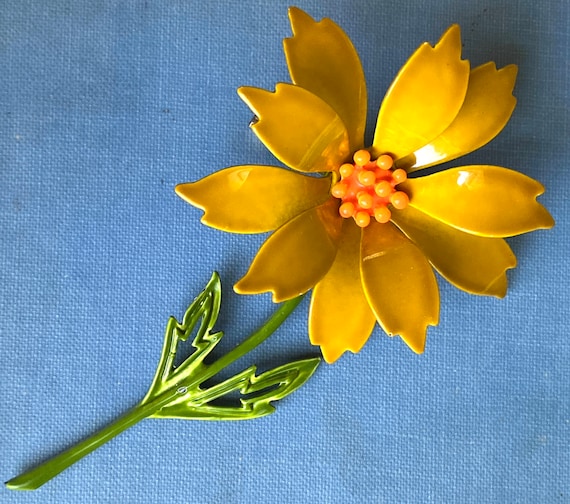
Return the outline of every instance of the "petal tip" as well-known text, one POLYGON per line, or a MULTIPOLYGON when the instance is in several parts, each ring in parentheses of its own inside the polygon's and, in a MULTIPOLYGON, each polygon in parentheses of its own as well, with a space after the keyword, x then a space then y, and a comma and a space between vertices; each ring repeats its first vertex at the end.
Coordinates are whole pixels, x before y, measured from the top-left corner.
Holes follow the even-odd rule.
POLYGON ((537 211, 540 215, 537 219, 537 224, 536 229, 552 229, 555 225, 555 221, 550 213, 541 203, 536 200, 537 197, 542 195, 545 191, 544 186, 537 181, 537 188, 535 200, 535 203, 537 207, 537 211))
POLYGON ((242 295, 256 295, 260 294, 271 293, 271 299, 273 303, 278 304, 304 294, 304 292, 292 293, 266 286, 260 285, 256 285, 248 279, 247 273, 244 277, 234 284, 233 289, 235 293, 242 295))
POLYGON ((501 275, 488 285, 486 289, 480 294, 497 297, 498 299, 502 299, 506 296, 508 288, 508 282, 505 270, 501 275))
POLYGON ((320 348, 324 359, 326 363, 330 365, 334 363, 343 355, 344 351, 344 350, 335 349, 331 349, 325 346, 321 346, 320 348))
POLYGON ((507 75, 513 81, 513 85, 518 73, 518 66, 515 64, 510 64, 498 69, 498 73, 502 73, 507 75))
POLYGON ((339 360, 345 353, 350 352, 353 354, 359 353, 362 347, 356 349, 341 347, 331 347, 324 344, 319 344, 323 358, 327 364, 332 364, 339 360))
POLYGON ((555 221, 551 214, 543 207, 541 208, 544 208, 544 215, 542 225, 543 223, 543 229, 550 229, 554 227, 555 225, 555 221))
POLYGON ((442 35, 437 43, 434 47, 434 49, 442 48, 447 45, 455 49, 455 51, 461 54, 462 45, 461 38, 461 30, 459 24, 451 24, 442 35))
POLYGON ((268 291, 260 288, 257 288, 251 285, 247 278, 247 274, 239 280, 233 285, 233 289, 236 294, 245 295, 251 295, 262 294, 268 291))
POLYGON ((447 37, 454 38, 455 38, 460 41, 461 32, 460 25, 457 23, 452 23, 446 30, 443 34, 440 39, 440 42, 447 37))
POLYGON ((422 329, 411 331, 401 331, 399 334, 400 337, 413 352, 419 355, 424 353, 427 339, 428 326, 437 326, 439 322, 439 310, 437 315, 425 321, 425 325, 422 329))
POLYGON ((499 299, 503 299, 506 295, 508 290, 508 280, 506 272, 510 269, 514 269, 517 265, 517 260, 515 255, 511 250, 511 255, 509 258, 510 260, 505 265, 503 270, 483 291, 479 292, 474 292, 474 294, 481 294, 495 297, 499 299))
POLYGON ((316 22, 310 15, 301 9, 294 6, 288 7, 288 14, 290 22, 293 35, 296 35, 302 27, 316 22))
POLYGON ((496 63, 492 61, 489 61, 472 70, 475 72, 483 72, 486 76, 487 80, 493 79, 495 81, 502 78, 505 81, 509 83, 509 89, 512 91, 514 87, 518 73, 518 66, 515 64, 509 64, 501 68, 497 68, 496 63))
POLYGON ((406 335, 400 335, 401 338, 406 344, 415 354, 419 355, 423 354, 425 350, 426 338, 425 332, 422 338, 418 339, 416 335, 409 337, 406 335))
POLYGON ((272 93, 270 91, 260 88, 249 86, 242 86, 237 89, 237 94, 256 116, 259 116, 259 113, 257 101, 272 93))
POLYGON ((182 198, 183 198, 183 187, 181 187, 187 184, 185 183, 180 183, 175 186, 174 190, 177 195, 178 196, 182 198))
POLYGON ((239 280, 233 285, 233 289, 235 293, 242 295, 251 294, 255 294, 260 293, 248 286, 247 275, 247 274, 239 280))
POLYGON ((182 200, 203 212, 200 218, 200 222, 204 225, 213 228, 228 231, 232 231, 222 225, 214 219, 210 219, 210 215, 208 213, 208 207, 199 197, 200 190, 196 187, 197 183, 193 182, 194 183, 182 183, 175 186, 175 192, 182 200))
POLYGON ((195 184, 194 182, 190 182, 186 183, 181 183, 176 185, 174 189, 177 196, 184 200, 186 202, 194 206, 198 206, 193 196, 195 184))

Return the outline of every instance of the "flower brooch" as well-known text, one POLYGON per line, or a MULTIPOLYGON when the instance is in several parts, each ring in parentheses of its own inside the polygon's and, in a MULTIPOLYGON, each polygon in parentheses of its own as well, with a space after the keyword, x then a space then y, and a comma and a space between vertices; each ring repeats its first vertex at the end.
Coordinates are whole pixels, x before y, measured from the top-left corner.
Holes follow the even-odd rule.
POLYGON ((367 102, 364 75, 357 53, 344 31, 328 18, 318 22, 296 7, 289 11, 294 36, 283 43, 292 84, 278 83, 274 92, 251 87, 240 88, 238 92, 258 118, 251 128, 264 144, 288 168, 250 165, 227 168, 198 181, 177 186, 177 194, 205 212, 201 221, 210 226, 234 233, 259 233, 273 231, 234 290, 244 294, 271 292, 274 301, 281 303, 265 324, 223 356, 207 362, 224 334, 214 329, 221 303, 221 284, 216 272, 179 321, 171 316, 166 327, 162 355, 148 393, 131 411, 91 437, 5 483, 9 490, 34 490, 144 417, 204 420, 247 420, 273 413, 273 404, 295 391, 312 376, 321 359, 317 357, 289 362, 259 374, 253 365, 228 378, 211 379, 267 339, 312 289, 309 318, 310 342, 320 346, 325 360, 332 363, 346 351, 359 352, 378 322, 387 334, 400 336, 418 354, 424 350, 427 327, 438 323, 439 293, 433 269, 458 288, 474 294, 504 296, 507 289, 506 270, 515 266, 516 258, 503 238, 554 225, 551 215, 535 200, 544 190, 539 183, 520 173, 498 166, 461 166, 422 176, 421 170, 457 158, 486 144, 502 130, 514 109, 515 65, 497 70, 492 62, 473 69, 462 58, 459 26, 451 25, 435 46, 423 43, 397 74, 381 105, 372 145, 364 147, 367 102), (178 347, 192 335, 194 352, 175 366, 178 347), (217 399, 234 397, 234 402, 219 404, 217 399))
POLYGON ((458 288, 471 293, 504 297, 507 289, 506 269, 515 267, 516 259, 504 238, 554 225, 551 215, 536 199, 544 190, 541 184, 522 174, 502 167, 483 165, 460 166, 423 176, 420 170, 458 158, 481 147, 495 137, 507 123, 517 102, 512 95, 517 69, 513 64, 498 70, 492 62, 471 69, 468 61, 461 59, 460 27, 452 25, 435 45, 422 44, 399 71, 380 106, 372 146, 364 146, 367 94, 363 70, 356 50, 343 30, 328 18, 317 22, 299 8, 288 10, 294 35, 283 42, 291 83, 278 83, 274 92, 246 86, 237 91, 257 117, 251 129, 278 160, 289 168, 251 165, 227 168, 196 182, 178 185, 176 191, 183 199, 204 211, 202 223, 233 233, 258 233, 273 231, 258 252, 245 276, 235 284, 235 291, 244 294, 271 292, 275 303, 291 299, 312 289, 309 318, 310 342, 320 346, 325 360, 332 363, 346 351, 359 352, 377 322, 388 335, 398 335, 418 354, 424 350, 427 327, 438 323, 439 293, 433 269, 458 288))

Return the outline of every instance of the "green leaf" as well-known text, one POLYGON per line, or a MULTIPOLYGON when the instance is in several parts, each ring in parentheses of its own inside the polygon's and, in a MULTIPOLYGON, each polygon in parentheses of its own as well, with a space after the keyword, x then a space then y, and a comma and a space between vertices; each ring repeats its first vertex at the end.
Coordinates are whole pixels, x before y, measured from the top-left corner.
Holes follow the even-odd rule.
POLYGON ((273 332, 300 302, 300 297, 282 304, 273 316, 257 331, 230 352, 210 365, 204 364, 204 359, 212 352, 223 336, 223 332, 212 332, 218 317, 221 301, 221 284, 218 274, 214 273, 204 290, 191 304, 186 311, 181 323, 172 317, 168 320, 162 352, 156 373, 150 388, 141 405, 153 403, 159 405, 150 416, 158 418, 169 418, 227 420, 252 419, 272 413, 275 408, 270 404, 287 396, 308 380, 320 362, 320 358, 306 359, 285 364, 256 376, 256 367, 252 366, 218 384, 204 389, 201 385, 214 376, 222 369, 255 347, 273 332), (178 366, 174 365, 180 342, 185 341, 195 333, 192 345, 196 350, 178 366), (235 397, 239 393, 239 404, 235 406, 210 404, 214 401, 231 395, 235 397))
POLYGON ((282 303, 268 320, 241 343, 211 364, 204 364, 205 357, 211 353, 223 336, 221 332, 212 332, 218 316, 221 302, 221 286, 218 274, 214 273, 203 292, 188 307, 181 323, 171 316, 166 327, 162 353, 153 381, 144 399, 126 414, 105 428, 34 468, 19 475, 6 483, 7 488, 14 490, 35 490, 67 468, 142 419, 150 417, 214 420, 240 420, 256 418, 272 413, 275 408, 270 404, 287 396, 308 380, 320 362, 320 358, 306 359, 285 364, 256 376, 256 367, 252 366, 216 385, 206 388, 200 387, 203 383, 256 347, 271 335, 300 303, 304 295, 282 303), (192 345, 196 350, 177 368, 174 364, 180 341, 185 341, 195 333, 192 345), (211 403, 215 400, 238 392, 239 406, 221 406, 211 403))
POLYGON ((169 318, 166 329, 161 357, 152 383, 147 394, 142 402, 146 403, 150 399, 171 386, 181 374, 188 376, 198 373, 204 359, 215 347, 223 336, 222 332, 210 333, 218 317, 221 301, 221 282, 218 273, 214 272, 210 280, 203 291, 194 300, 185 312, 182 323, 178 322, 173 316, 169 318), (174 364, 180 341, 186 341, 199 324, 192 346, 197 349, 191 356, 187 358, 181 366, 175 369, 174 364))
POLYGON ((289 363, 270 370, 255 377, 256 366, 252 366, 238 374, 216 385, 204 390, 186 391, 184 400, 168 405, 155 413, 152 417, 210 420, 241 420, 257 418, 272 413, 275 409, 270 403, 281 399, 290 394, 306 382, 315 371, 320 362, 320 358, 313 358, 289 363), (208 405, 212 401, 236 391, 241 394, 239 406, 220 406, 208 405))

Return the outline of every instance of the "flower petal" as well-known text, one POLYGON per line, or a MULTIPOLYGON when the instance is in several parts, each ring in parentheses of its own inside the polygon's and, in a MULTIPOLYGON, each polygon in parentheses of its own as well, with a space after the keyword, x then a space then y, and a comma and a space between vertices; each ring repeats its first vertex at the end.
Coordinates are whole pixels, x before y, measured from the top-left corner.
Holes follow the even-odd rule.
POLYGON ((274 230, 297 215, 310 208, 320 205, 329 198, 330 177, 311 177, 277 167, 248 165, 228 168, 217 172, 193 183, 186 183, 176 186, 176 193, 187 202, 205 211, 201 221, 206 225, 226 231, 238 233, 258 233, 274 230))
POLYGON ((473 294, 492 295, 498 297, 505 297, 507 286, 506 270, 516 266, 516 258, 507 243, 503 239, 482 237, 463 232, 434 219, 412 207, 408 207, 404 210, 393 210, 392 215, 392 221, 418 246, 441 275, 458 288, 473 294))
POLYGON ((337 204, 332 198, 321 206, 306 211, 281 227, 264 242, 245 276, 235 284, 234 289, 239 294, 256 294, 264 292, 273 292, 273 302, 281 302, 299 295, 311 289, 328 271, 336 255, 342 220, 338 215, 337 204))
POLYGON ((412 162, 400 161, 399 166, 412 165, 410 171, 431 166, 458 158, 479 148, 491 141, 504 127, 508 121, 516 105, 516 99, 512 94, 518 68, 514 65, 509 65, 497 71, 494 63, 490 62, 471 70, 467 92, 463 105, 455 119, 447 129, 439 136, 410 156, 412 162))
POLYGON ((419 249, 394 226, 390 223, 384 224, 373 223, 364 229, 361 248, 361 270, 365 294, 378 321, 388 335, 399 334, 409 347, 416 353, 422 353, 425 345, 427 325, 437 325, 439 313, 439 291, 432 268, 419 249))
POLYGON ((260 120, 251 125, 253 130, 259 138, 277 158, 288 166, 297 170, 307 172, 330 172, 344 162, 349 153, 348 135, 343 122, 331 107, 317 96, 302 88, 291 84, 278 83, 274 92, 252 87, 240 87, 238 93, 260 120))
POLYGON ((398 186, 410 196, 410 205, 431 216, 454 227, 473 234, 491 237, 500 237, 511 236, 543 228, 549 228, 554 225, 554 221, 546 209, 536 201, 536 197, 544 192, 543 186, 529 177, 509 169, 493 166, 467 166, 447 170, 427 176, 407 180, 398 186))
POLYGON ((309 15, 297 8, 291 6, 289 13, 293 33, 293 37, 284 40, 284 50, 291 78, 294 83, 310 91, 324 100, 336 111, 348 129, 351 151, 362 148, 364 140, 364 131, 366 122, 367 96, 364 74, 359 57, 351 41, 342 29, 332 21, 326 18, 316 23, 309 15))
POLYGON ((357 227, 352 219, 344 219, 339 247, 335 260, 329 271, 325 276, 315 287, 312 294, 309 317, 309 336, 312 344, 321 346, 324 359, 329 363, 333 363, 347 350, 357 354, 369 337, 374 327, 375 319, 363 291, 360 274, 360 240, 361 230, 357 227))
POLYGON ((373 144, 373 153, 376 157, 385 153, 391 154, 396 160, 412 153, 428 143, 444 131, 451 123, 459 111, 465 97, 469 76, 469 62, 461 59, 461 43, 459 26, 453 25, 444 34, 433 49, 427 42, 419 47, 399 72, 387 93, 380 108, 373 144))

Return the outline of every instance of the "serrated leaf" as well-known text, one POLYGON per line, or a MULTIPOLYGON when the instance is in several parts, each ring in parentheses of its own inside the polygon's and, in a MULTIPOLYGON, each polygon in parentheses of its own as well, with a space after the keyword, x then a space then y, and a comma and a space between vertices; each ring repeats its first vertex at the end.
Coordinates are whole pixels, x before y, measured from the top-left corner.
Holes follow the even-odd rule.
POLYGON ((254 376, 251 380, 251 386, 244 392, 248 394, 255 393, 276 385, 277 387, 261 395, 257 395, 252 399, 247 399, 243 402, 255 404, 279 400, 293 392, 307 381, 314 372, 322 359, 318 358, 310 358, 285 364, 264 373, 257 377, 254 376))
POLYGON ((200 419, 205 420, 233 420, 252 419, 267 415, 273 412, 275 408, 269 403, 282 399, 293 392, 307 381, 320 363, 320 358, 314 358, 289 363, 255 376, 256 367, 252 366, 238 374, 220 383, 205 390, 199 389, 185 391, 185 396, 156 412, 153 416, 163 418, 200 419), (212 405, 208 403, 234 392, 240 392, 240 406, 222 406, 212 405))
POLYGON ((221 288, 219 276, 214 273, 205 289, 190 305, 180 323, 171 316, 167 325, 161 358, 150 389, 142 401, 114 423, 36 467, 19 475, 6 483, 9 489, 29 490, 35 489, 115 436, 141 420, 148 417, 214 420, 239 420, 252 419, 272 413, 274 409, 271 403, 287 396, 308 380, 320 362, 320 358, 301 360, 283 365, 256 376, 256 367, 252 366, 234 376, 206 389, 200 385, 246 354, 270 336, 299 304, 304 295, 282 303, 263 325, 228 353, 211 364, 204 364, 204 359, 214 348, 222 337, 222 332, 211 333, 218 316, 221 298, 221 288), (174 364, 179 342, 186 340, 196 331, 192 344, 196 350, 177 369, 174 364), (240 393, 240 404, 236 406, 211 405, 214 400, 236 392, 240 393))
POLYGON ((297 361, 280 366, 256 376, 256 367, 252 366, 220 383, 204 389, 200 386, 237 358, 256 346, 275 330, 300 301, 300 297, 283 304, 262 327, 256 331, 244 342, 238 345, 229 353, 208 365, 204 363, 205 356, 209 355, 223 336, 221 332, 211 332, 218 317, 221 300, 221 284, 218 274, 214 273, 206 287, 187 309, 180 324, 173 316, 168 320, 161 359, 151 387, 141 404, 146 405, 152 403, 158 405, 150 416, 164 418, 234 420, 255 418, 272 413, 275 409, 270 403, 281 399, 294 391, 310 377, 320 362, 319 358, 297 361), (181 341, 185 341, 195 333, 192 345, 196 350, 176 368, 174 363, 181 341), (238 393, 239 405, 218 405, 211 402, 238 393))
POLYGON ((147 394, 142 402, 146 402, 152 397, 172 386, 172 379, 182 374, 188 376, 196 373, 205 358, 215 347, 223 336, 222 332, 210 333, 218 317, 221 301, 221 283, 218 273, 214 272, 206 287, 193 301, 185 313, 181 324, 173 317, 169 318, 165 332, 163 347, 160 360, 152 383, 147 394), (185 341, 197 330, 192 345, 196 350, 177 368, 173 367, 179 346, 180 341, 185 341), (199 328, 195 329, 199 322, 199 328))

